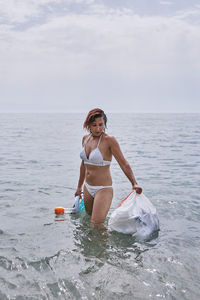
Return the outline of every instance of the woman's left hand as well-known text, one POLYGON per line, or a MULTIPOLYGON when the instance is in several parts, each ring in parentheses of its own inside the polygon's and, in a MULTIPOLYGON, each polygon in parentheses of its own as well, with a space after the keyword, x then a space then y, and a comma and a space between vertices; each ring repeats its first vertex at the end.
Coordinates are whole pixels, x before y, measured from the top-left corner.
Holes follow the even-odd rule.
POLYGON ((141 194, 142 192, 142 188, 137 185, 134 185, 133 188, 133 190, 135 190, 137 194, 141 194))

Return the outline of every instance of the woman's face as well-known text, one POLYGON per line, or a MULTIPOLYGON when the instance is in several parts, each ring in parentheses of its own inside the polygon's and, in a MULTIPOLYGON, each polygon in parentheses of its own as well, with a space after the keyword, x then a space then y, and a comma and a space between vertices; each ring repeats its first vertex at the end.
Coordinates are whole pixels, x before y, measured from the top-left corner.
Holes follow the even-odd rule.
POLYGON ((89 129, 91 132, 93 136, 100 136, 103 131, 105 126, 103 117, 98 117, 100 118, 96 118, 89 126, 89 129))

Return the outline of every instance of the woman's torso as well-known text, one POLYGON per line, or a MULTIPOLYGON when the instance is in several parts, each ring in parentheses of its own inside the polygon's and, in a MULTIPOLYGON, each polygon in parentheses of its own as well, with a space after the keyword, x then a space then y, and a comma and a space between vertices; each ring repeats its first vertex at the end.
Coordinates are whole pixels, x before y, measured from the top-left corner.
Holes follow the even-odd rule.
POLYGON ((112 155, 109 144, 109 136, 103 132, 102 136, 98 137, 93 137, 90 135, 85 136, 83 140, 83 149, 81 152, 81 158, 84 159, 86 172, 85 175, 85 179, 88 184, 95 186, 104 185, 104 186, 108 185, 112 185, 112 180, 110 172, 110 164, 112 157, 112 155), (97 160, 95 163, 95 159, 97 160))

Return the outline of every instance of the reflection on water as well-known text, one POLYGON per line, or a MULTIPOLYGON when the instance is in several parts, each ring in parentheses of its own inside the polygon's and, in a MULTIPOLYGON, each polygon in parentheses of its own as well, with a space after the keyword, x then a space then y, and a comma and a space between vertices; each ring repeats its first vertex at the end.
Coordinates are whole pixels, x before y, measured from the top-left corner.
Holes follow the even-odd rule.
MULTIPOLYGON (((137 239, 131 235, 127 235, 117 232, 101 231, 91 225, 90 218, 86 213, 82 214, 81 219, 78 218, 78 215, 72 220, 76 225, 73 232, 74 236, 74 243, 77 247, 77 251, 83 255, 86 259, 91 258, 95 258, 100 259, 102 263, 106 262, 115 265, 119 266, 119 261, 124 265, 124 260, 129 259, 132 257, 136 262, 142 266, 142 256, 145 251, 147 251, 157 244, 152 242, 150 238, 147 242, 139 243, 137 239)), ((152 237, 154 239, 158 237, 157 231, 152 237)))
POLYGON ((79 276, 84 286, 88 286, 90 291, 87 295, 92 295, 94 299, 121 299, 121 297, 129 298, 129 293, 131 295, 135 285, 140 284, 140 273, 143 268, 144 270, 144 254, 152 250, 157 244, 155 239, 148 242, 138 242, 133 236, 115 232, 101 231, 91 225, 90 218, 86 213, 80 215, 72 216, 71 221, 74 225, 73 234, 74 246, 73 253, 79 257, 79 262, 81 265, 79 273, 79 276))

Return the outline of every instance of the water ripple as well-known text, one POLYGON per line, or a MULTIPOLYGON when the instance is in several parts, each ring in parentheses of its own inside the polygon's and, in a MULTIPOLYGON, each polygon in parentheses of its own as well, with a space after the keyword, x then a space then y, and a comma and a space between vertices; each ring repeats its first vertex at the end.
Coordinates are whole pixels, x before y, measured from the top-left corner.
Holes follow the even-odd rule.
MULTIPOLYGON (((199 282, 200 272, 198 267, 199 255, 200 206, 199 186, 200 162, 199 158, 200 130, 200 115, 130 114, 109 114, 109 133, 117 138, 124 153, 145 193, 157 208, 161 230, 148 241, 138 241, 131 236, 117 233, 102 233, 90 226, 90 218, 87 214, 55 216, 53 210, 55 206, 72 207, 74 199, 74 193, 77 183, 80 164, 79 154, 83 132, 81 126, 85 116, 81 114, 18 114, 6 115, 2 114, 0 120, 1 129, 0 166, 0 215, 1 219, 0 236, 0 300, 73 299, 107 299, 111 300, 126 299, 199 299, 199 282)), ((115 194, 109 214, 127 194, 131 186, 114 159, 111 168, 115 194)))

